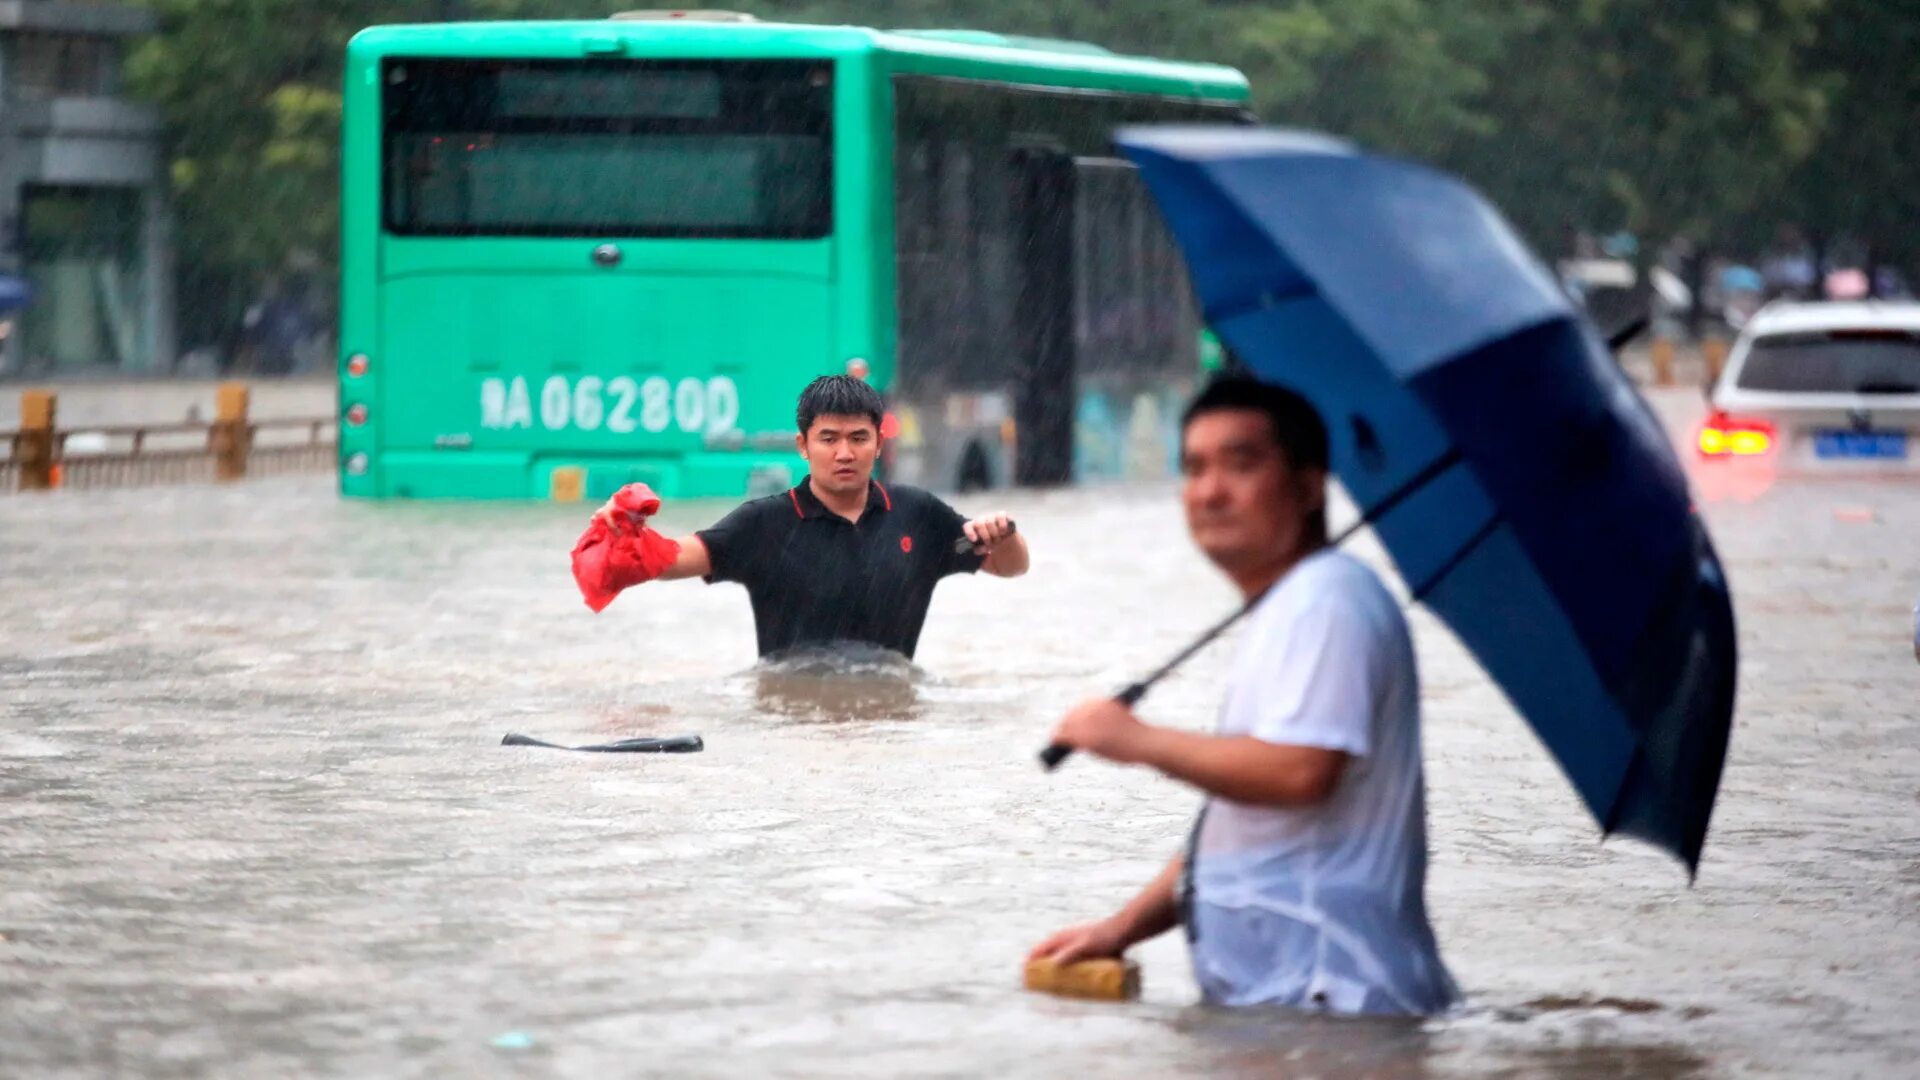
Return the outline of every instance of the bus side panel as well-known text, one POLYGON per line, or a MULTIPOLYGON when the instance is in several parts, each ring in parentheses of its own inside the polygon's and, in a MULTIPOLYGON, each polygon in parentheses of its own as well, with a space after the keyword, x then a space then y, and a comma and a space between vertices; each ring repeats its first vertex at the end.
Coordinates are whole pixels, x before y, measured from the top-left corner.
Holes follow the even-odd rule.
POLYGON ((864 213, 870 224, 869 245, 864 254, 870 295, 868 321, 872 352, 869 357, 874 373, 870 380, 890 398, 899 387, 898 354, 896 223, 895 219, 896 149, 895 111, 889 54, 875 51, 861 58, 865 96, 869 112, 865 185, 864 213))
POLYGON ((1149 198, 1110 144, 1114 127, 1139 122, 1226 122, 1239 116, 1235 102, 1011 85, 952 74, 921 74, 917 64, 892 74, 894 299, 897 318, 893 382, 900 436, 890 447, 894 477, 940 489, 1059 483, 1066 479, 1147 479, 1166 475, 1168 417, 1193 386, 1198 370, 1198 334, 1183 266, 1149 198), (1063 206, 1075 222, 1065 254, 1046 269, 1036 247, 1063 206), (1032 167, 1054 159, 1071 164, 1052 196, 1029 181, 1032 167), (1117 441, 1129 447, 1117 460, 1103 446, 1117 441), (1070 327, 1063 357, 1059 328, 1070 327))
MULTIPOLYGON (((339 356, 339 406, 343 412, 356 404, 365 406, 373 416, 383 415, 380 390, 383 368, 372 355, 378 330, 378 247, 381 170, 379 58, 366 48, 350 46, 343 84, 342 176, 339 356), (348 363, 354 356, 369 356, 367 373, 357 376, 349 374, 348 363)), ((380 494, 377 429, 343 423, 339 426, 339 490, 343 496, 366 497, 380 494)))
POLYGON ((841 57, 836 70, 835 120, 836 322, 841 365, 815 374, 844 373, 848 362, 859 358, 869 365, 868 380, 883 391, 890 386, 893 372, 890 342, 892 335, 889 148, 891 144, 890 119, 874 53, 862 52, 841 57))

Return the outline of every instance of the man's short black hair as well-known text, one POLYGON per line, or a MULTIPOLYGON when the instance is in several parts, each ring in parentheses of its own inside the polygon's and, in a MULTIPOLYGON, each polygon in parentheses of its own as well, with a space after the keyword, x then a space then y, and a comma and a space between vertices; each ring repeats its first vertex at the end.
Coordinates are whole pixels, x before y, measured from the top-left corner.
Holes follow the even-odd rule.
POLYGON ((1329 469, 1329 440, 1326 427, 1318 412, 1307 399, 1295 392, 1242 374, 1223 374, 1212 379, 1188 405, 1182 417, 1182 433, 1199 415, 1224 410, 1249 410, 1261 412, 1269 418, 1276 439, 1291 467, 1329 469))
POLYGON ((815 379, 804 389, 798 400, 796 419, 801 436, 805 436, 817 418, 824 415, 863 415, 869 417, 877 429, 881 426, 885 405, 879 393, 864 381, 847 375, 826 375, 815 379))

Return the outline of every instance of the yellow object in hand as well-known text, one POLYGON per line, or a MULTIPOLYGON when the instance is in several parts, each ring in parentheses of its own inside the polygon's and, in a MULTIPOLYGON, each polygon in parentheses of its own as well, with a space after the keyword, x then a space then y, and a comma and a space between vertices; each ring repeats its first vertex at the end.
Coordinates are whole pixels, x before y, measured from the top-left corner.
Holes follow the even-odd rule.
POLYGON ((1123 958, 1099 958, 1083 960, 1063 965, 1050 958, 1028 960, 1024 974, 1025 989, 1076 998, 1117 1001, 1137 999, 1140 991, 1140 975, 1137 963, 1123 958))

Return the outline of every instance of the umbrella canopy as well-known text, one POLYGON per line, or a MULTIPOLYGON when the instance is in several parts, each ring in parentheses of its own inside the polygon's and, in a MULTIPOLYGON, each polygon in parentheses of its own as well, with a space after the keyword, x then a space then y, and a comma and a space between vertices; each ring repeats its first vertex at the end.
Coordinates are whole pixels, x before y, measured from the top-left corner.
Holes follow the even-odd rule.
POLYGON ((1538 734, 1604 830, 1643 838, 1697 868, 1724 759, 1733 702, 1736 658, 1731 606, 1721 570, 1663 430, 1579 312, 1491 206, 1453 178, 1316 135, 1254 128, 1134 128, 1120 134, 1186 255, 1206 320, 1255 374, 1305 394, 1328 421, 1334 470, 1369 519, 1412 591, 1451 626, 1538 734))

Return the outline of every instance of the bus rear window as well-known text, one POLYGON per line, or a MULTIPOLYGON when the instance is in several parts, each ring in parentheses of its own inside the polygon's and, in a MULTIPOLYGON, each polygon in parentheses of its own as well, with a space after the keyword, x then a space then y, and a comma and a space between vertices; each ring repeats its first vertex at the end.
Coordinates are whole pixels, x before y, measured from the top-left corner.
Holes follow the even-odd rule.
POLYGON ((811 61, 492 61, 395 59, 384 65, 384 218, 389 231, 407 235, 628 236, 754 238, 818 238, 831 232, 831 64, 811 61))
POLYGON ((1862 394, 1910 394, 1920 392, 1920 336, 1898 331, 1842 331, 1829 333, 1782 335, 1756 339, 1736 381, 1740 389, 1775 392, 1862 394))

